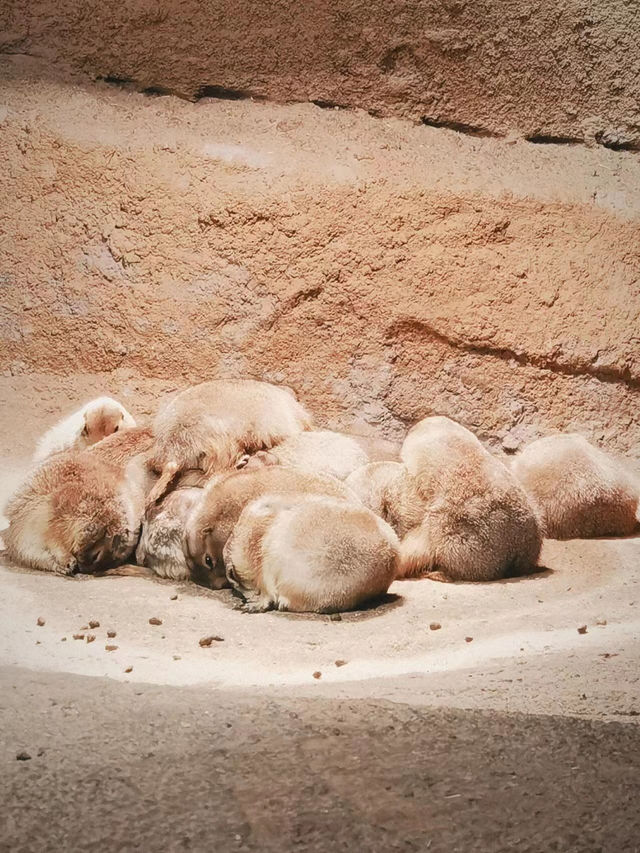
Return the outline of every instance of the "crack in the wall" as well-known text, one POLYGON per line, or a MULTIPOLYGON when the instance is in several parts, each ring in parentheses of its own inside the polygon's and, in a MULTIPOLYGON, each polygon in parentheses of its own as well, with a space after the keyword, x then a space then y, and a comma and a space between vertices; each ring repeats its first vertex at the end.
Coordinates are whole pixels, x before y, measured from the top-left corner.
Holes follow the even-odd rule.
POLYGON ((504 135, 487 128, 453 120, 436 119, 426 116, 422 116, 421 123, 427 126, 439 129, 445 129, 471 136, 487 138, 500 138, 504 135))
POLYGON ((604 383, 620 385, 633 392, 640 391, 640 378, 633 377, 628 370, 620 370, 613 368, 596 367, 584 363, 576 365, 567 364, 546 356, 533 356, 504 347, 495 347, 485 344, 476 344, 444 333, 435 328, 428 322, 415 319, 403 319, 395 322, 387 330, 387 337, 392 340, 401 336, 404 330, 415 330, 422 334, 459 351, 506 361, 513 361, 520 365, 571 377, 582 378, 592 378, 604 383))
POLYGON ((526 141, 534 144, 571 145, 585 144, 584 138, 558 135, 548 135, 537 133, 526 137, 525 138, 526 141))

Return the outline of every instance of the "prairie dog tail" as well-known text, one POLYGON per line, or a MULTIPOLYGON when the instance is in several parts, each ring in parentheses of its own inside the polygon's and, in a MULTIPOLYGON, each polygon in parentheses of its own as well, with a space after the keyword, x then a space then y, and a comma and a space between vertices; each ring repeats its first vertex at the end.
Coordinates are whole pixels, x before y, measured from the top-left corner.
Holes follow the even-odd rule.
POLYGON ((159 478, 149 493, 146 500, 145 507, 146 510, 150 509, 161 500, 170 488, 172 484, 179 472, 179 467, 177 463, 171 462, 165 466, 159 478))

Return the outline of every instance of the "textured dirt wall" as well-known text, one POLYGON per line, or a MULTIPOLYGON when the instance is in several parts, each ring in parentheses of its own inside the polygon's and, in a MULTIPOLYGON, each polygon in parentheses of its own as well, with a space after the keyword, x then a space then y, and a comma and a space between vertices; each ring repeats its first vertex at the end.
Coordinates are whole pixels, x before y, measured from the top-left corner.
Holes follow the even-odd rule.
POLYGON ((504 134, 513 131, 524 136, 595 140, 614 147, 640 147, 640 23, 636 0, 366 0, 246 0, 128 0, 4 0, 0 13, 0 50, 41 56, 61 68, 79 70, 82 74, 132 80, 139 86, 171 90, 191 98, 225 88, 238 97, 249 95, 281 101, 317 101, 362 108, 376 113, 462 126, 477 132, 504 134))
POLYGON ((621 451, 640 455, 640 170, 637 156, 626 152, 481 139, 352 111, 207 100, 194 104, 171 97, 149 97, 103 84, 86 87, 47 80, 37 60, 16 56, 4 61, 0 86, 0 133, 7 164, 0 172, 1 397, 10 413, 39 395, 53 414, 94 389, 123 393, 134 410, 137 393, 144 394, 143 412, 157 392, 214 376, 251 375, 292 384, 324 423, 400 436, 407 423, 434 411, 456 416, 491 444, 513 450, 520 441, 554 429, 579 429, 621 451))

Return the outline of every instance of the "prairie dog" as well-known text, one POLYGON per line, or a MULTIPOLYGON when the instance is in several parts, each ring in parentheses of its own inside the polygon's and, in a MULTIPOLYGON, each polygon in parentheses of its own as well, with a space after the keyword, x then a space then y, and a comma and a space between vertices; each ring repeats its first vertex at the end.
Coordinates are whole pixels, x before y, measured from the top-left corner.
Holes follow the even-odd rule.
POLYGON ((362 498, 364 502, 383 514, 394 526, 401 538, 398 577, 428 576, 435 580, 488 581, 510 575, 526 573, 537 563, 541 546, 541 535, 536 514, 523 489, 502 463, 490 455, 471 432, 445 417, 430 417, 420 422, 409 432, 401 449, 402 466, 370 466, 349 478, 348 483, 362 498))
POLYGON ((247 504, 224 548, 224 560, 229 581, 244 597, 246 611, 259 612, 274 608, 281 610, 328 613, 349 610, 385 593, 395 576, 399 540, 391 527, 366 508, 331 498, 316 496, 283 496, 267 495, 247 504))
POLYGON ((150 464, 161 476, 149 496, 149 504, 158 500, 165 494, 178 474, 186 468, 198 468, 207 474, 232 468, 241 454, 270 448, 290 436, 311 428, 311 418, 289 389, 253 380, 224 381, 214 380, 190 388, 180 393, 159 412, 154 421, 155 444, 150 464))
POLYGON ((34 568, 61 574, 72 574, 78 571, 94 571, 125 561, 133 552, 137 541, 146 492, 149 482, 144 457, 152 442, 150 430, 137 428, 123 431, 106 439, 100 451, 96 447, 81 451, 68 451, 56 454, 32 470, 25 481, 10 500, 5 511, 10 524, 4 535, 9 556, 19 563, 34 568))
POLYGON ((623 463, 590 444, 586 439, 577 434, 565 434, 546 437, 533 442, 514 458, 511 470, 526 490, 540 514, 545 535, 550 538, 561 539, 624 535, 632 534, 637 529, 640 494, 640 482, 623 467, 623 463))
POLYGON ((292 495, 310 494, 321 495, 359 504, 359 500, 343 483, 332 477, 318 475, 291 468, 275 466, 233 472, 215 477, 207 486, 201 502, 189 517, 185 530, 184 543, 185 554, 193 579, 200 583, 219 588, 227 583, 222 559, 224 546, 244 508, 249 502, 265 494, 292 495))
POLYGON ((80 409, 56 424, 43 435, 39 441, 33 457, 33 462, 40 462, 57 452, 70 449, 80 450, 90 446, 123 428, 132 428, 136 426, 135 420, 120 403, 109 397, 101 397, 87 403, 80 409))
POLYGON ((156 576, 176 580, 189 580, 190 574, 183 548, 184 533, 187 520, 204 495, 205 474, 195 471, 185 473, 174 490, 165 496, 160 503, 148 507, 144 515, 140 537, 136 552, 136 564, 152 569, 156 576))
POLYGON ((320 474, 331 475, 342 481, 354 470, 364 465, 369 461, 369 457, 358 441, 348 435, 326 430, 304 432, 291 437, 267 451, 259 451, 248 459, 246 467, 251 468, 269 465, 281 465, 320 474))

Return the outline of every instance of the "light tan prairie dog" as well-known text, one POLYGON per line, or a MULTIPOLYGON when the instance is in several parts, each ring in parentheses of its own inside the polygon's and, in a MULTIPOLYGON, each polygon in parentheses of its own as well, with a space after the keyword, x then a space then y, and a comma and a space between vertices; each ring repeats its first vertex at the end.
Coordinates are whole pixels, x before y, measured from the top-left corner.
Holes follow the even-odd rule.
POLYGON ((408 433, 401 450, 402 466, 385 463, 355 473, 346 481, 366 504, 392 523, 401 538, 398 577, 426 576, 438 580, 463 581, 487 581, 530 572, 537 562, 541 546, 541 535, 535 512, 523 489, 503 464, 486 451, 475 436, 465 428, 445 417, 431 417, 420 422, 408 433))
POLYGON ((399 540, 391 527, 366 508, 332 498, 316 496, 282 496, 266 495, 245 507, 224 549, 224 560, 229 581, 245 599, 244 609, 255 613, 271 609, 325 613, 350 610, 386 593, 395 576, 399 540))
POLYGON ((637 529, 640 492, 640 482, 618 460, 592 445, 579 434, 565 434, 546 437, 533 442, 514 458, 511 470, 523 486, 538 509, 545 535, 550 538, 563 539, 629 535, 637 529))
POLYGON ((56 454, 32 470, 25 481, 10 500, 5 511, 10 525, 3 535, 10 558, 23 565, 60 574, 72 574, 78 571, 96 571, 126 560, 132 554, 136 544, 149 480, 144 457, 153 443, 151 433, 148 429, 136 428, 112 435, 96 446, 83 451, 72 451, 56 454))
POLYGON ((121 429, 136 427, 135 420, 120 403, 109 397, 101 397, 91 401, 78 410, 49 429, 40 439, 33 457, 33 462, 40 462, 55 453, 71 449, 81 450, 90 446, 121 429))
POLYGON ((327 430, 303 432, 289 438, 267 451, 259 451, 247 459, 246 467, 251 468, 270 465, 281 465, 320 474, 333 476, 343 481, 351 472, 364 465, 370 460, 367 453, 355 439, 347 435, 327 430))
POLYGON ((318 475, 291 468, 274 466, 254 469, 245 469, 216 477, 206 487, 202 500, 187 521, 184 540, 184 550, 193 579, 200 583, 218 588, 227 583, 222 556, 224 546, 244 508, 251 501, 266 494, 289 495, 300 495, 309 494, 326 496, 357 504, 361 503, 345 484, 332 477, 318 475))
POLYGON ((178 474, 185 469, 197 468, 209 474, 234 467, 238 458, 243 454, 269 448, 295 434, 311 428, 311 418, 289 389, 253 380, 215 380, 192 387, 179 394, 159 412, 154 421, 154 432, 156 439, 150 464, 161 475, 149 497, 149 503, 156 501, 167 491, 178 474))

